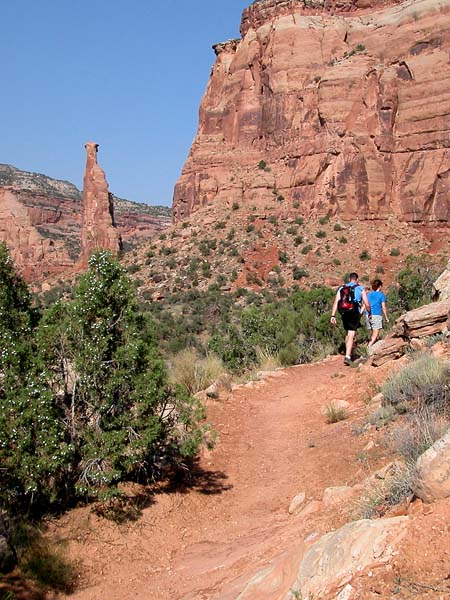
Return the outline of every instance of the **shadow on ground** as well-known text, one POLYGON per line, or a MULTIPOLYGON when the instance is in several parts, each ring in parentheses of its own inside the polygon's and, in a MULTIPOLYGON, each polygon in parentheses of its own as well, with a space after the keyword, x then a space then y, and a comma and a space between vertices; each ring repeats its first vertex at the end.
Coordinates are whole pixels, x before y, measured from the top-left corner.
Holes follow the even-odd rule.
POLYGON ((187 493, 193 490, 205 495, 217 495, 232 489, 233 485, 227 482, 228 476, 222 471, 207 470, 201 467, 198 460, 194 460, 189 464, 187 469, 175 472, 159 489, 159 493, 187 493))
POLYGON ((38 590, 31 582, 26 580, 20 575, 15 572, 8 575, 0 576, 0 600, 52 600, 56 599, 56 595, 43 592, 42 590, 38 590))

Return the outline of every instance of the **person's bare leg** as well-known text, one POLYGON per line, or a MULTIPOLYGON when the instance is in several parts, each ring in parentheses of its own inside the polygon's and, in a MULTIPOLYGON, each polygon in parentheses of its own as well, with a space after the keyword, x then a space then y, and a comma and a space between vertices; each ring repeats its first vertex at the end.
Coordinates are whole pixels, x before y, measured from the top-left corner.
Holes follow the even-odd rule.
POLYGON ((376 329, 373 329, 372 331, 372 335, 369 344, 369 346, 371 346, 377 341, 379 333, 380 330, 376 329))
POLYGON ((346 350, 346 354, 347 358, 352 356, 352 351, 354 343, 356 332, 356 331, 349 330, 347 333, 345 340, 346 350))

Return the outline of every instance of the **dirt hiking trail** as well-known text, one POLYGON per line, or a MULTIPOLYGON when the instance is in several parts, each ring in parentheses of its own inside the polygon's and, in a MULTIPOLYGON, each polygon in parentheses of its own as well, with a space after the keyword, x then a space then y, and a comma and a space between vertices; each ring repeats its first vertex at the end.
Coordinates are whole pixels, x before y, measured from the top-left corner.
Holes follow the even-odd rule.
MULTIPOLYGON (((322 500, 324 487, 355 484, 388 460, 386 447, 378 443, 369 458, 363 450, 372 434, 357 435, 359 425, 365 421, 366 403, 374 393, 375 378, 382 378, 382 369, 344 367, 342 357, 331 357, 319 363, 277 371, 261 381, 241 386, 222 399, 208 402, 208 418, 218 433, 216 448, 202 457, 199 470, 189 488, 172 490, 161 487, 136 522, 118 525, 96 516, 86 507, 69 513, 52 526, 53 535, 69 543, 70 555, 80 566, 81 576, 77 590, 69 597, 73 600, 183 599, 236 598, 250 578, 279 554, 300 552, 305 538, 313 539, 344 524, 350 517, 337 511, 316 511, 311 520, 288 514, 288 507, 293 497, 303 491, 313 510, 315 500, 322 500), (349 419, 328 425, 324 412, 326 405, 341 400, 349 402, 349 419)), ((284 574, 294 580, 297 565, 293 561, 292 572, 284 574)))

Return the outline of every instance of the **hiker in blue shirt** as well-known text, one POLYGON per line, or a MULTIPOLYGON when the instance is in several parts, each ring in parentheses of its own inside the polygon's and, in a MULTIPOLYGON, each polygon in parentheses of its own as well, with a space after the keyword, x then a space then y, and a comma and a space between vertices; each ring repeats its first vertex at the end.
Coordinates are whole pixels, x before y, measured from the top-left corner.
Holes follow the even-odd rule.
POLYGON ((374 279, 372 282, 372 291, 368 293, 368 298, 371 308, 371 314, 368 318, 369 326, 372 332, 371 338, 368 344, 369 352, 370 353, 372 347, 377 340, 380 332, 383 327, 383 314, 386 322, 389 322, 387 311, 385 294, 381 291, 382 285, 382 281, 378 279, 374 279))
POLYGON ((346 331, 345 344, 345 352, 344 365, 350 365, 352 361, 352 352, 357 330, 360 326, 361 312, 364 306, 370 317, 371 309, 365 288, 358 283, 359 277, 357 273, 354 272, 349 275, 349 281, 338 289, 333 304, 331 318, 331 323, 336 326, 336 312, 339 311, 342 319, 343 326, 346 331))

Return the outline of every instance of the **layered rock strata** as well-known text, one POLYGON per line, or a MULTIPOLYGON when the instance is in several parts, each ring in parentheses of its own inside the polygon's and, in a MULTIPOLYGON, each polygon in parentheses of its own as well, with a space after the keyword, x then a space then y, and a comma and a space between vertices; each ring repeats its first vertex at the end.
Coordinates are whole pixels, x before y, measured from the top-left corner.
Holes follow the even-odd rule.
MULTIPOLYGON (((81 191, 70 182, 53 179, 45 175, 20 170, 9 165, 0 164, 0 240, 6 242, 17 267, 29 282, 39 281, 48 276, 63 273, 77 262, 80 252, 81 224, 81 191)), ((125 250, 144 240, 156 235, 168 227, 171 221, 171 212, 169 208, 161 206, 152 206, 114 197, 115 217, 118 230, 124 242, 125 250)))
POLYGON ((174 220, 180 221, 206 204, 215 203, 265 206, 277 200, 302 215, 337 215, 342 219, 385 219, 392 215, 410 223, 425 223, 432 229, 438 224, 446 224, 450 215, 450 3, 446 0, 415 0, 398 4, 364 0, 321 1, 260 0, 244 11, 241 27, 242 38, 215 45, 216 59, 205 95, 201 104, 198 131, 174 193, 174 220))
POLYGON ((80 260, 82 264, 86 265, 91 254, 98 249, 110 250, 117 255, 120 251, 123 244, 119 233, 116 228, 114 220, 114 208, 112 195, 109 191, 104 171, 99 166, 97 160, 98 144, 91 142, 85 144, 87 158, 83 186, 81 233, 81 249, 80 260))

